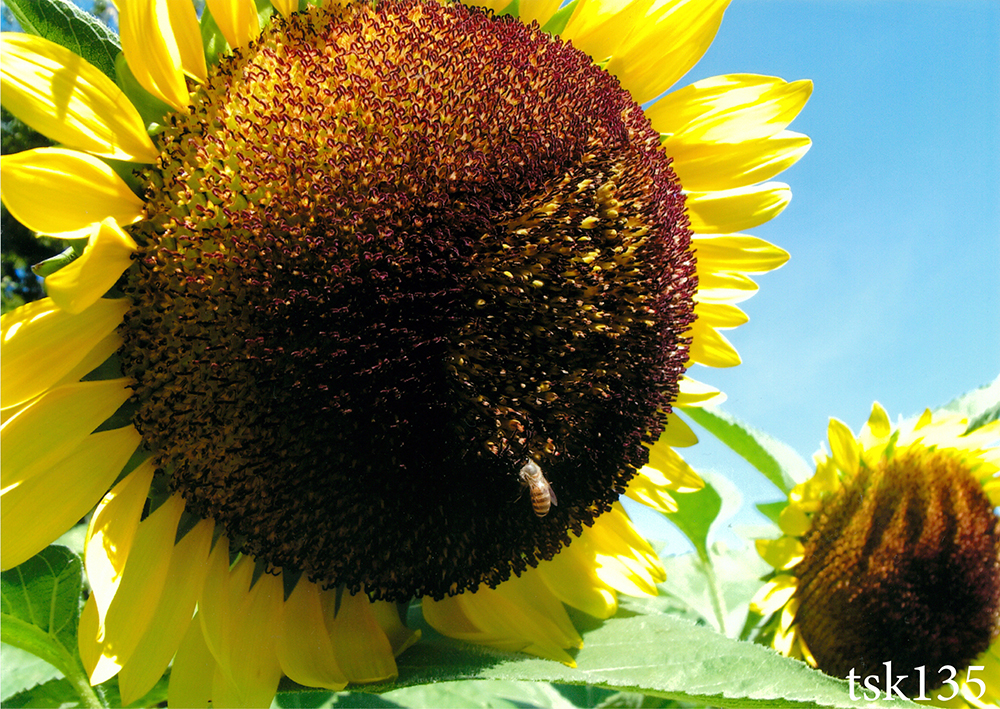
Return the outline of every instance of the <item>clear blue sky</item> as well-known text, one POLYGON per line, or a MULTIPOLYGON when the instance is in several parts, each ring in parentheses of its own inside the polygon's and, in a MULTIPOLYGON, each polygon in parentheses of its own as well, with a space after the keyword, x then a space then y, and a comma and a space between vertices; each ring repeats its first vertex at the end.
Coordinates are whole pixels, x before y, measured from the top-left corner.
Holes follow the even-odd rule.
MULTIPOLYGON (((721 388, 729 397, 724 409, 788 443, 809 460, 825 437, 828 418, 838 417, 856 431, 866 419, 874 399, 883 403, 892 418, 912 415, 995 379, 1000 372, 1000 4, 994 0, 857 1, 837 0, 733 0, 714 44, 680 85, 715 74, 747 72, 814 80, 814 96, 790 128, 811 135, 814 145, 800 163, 776 178, 791 184, 794 198, 784 214, 751 232, 789 250, 792 259, 779 271, 759 277, 760 292, 743 305, 752 321, 729 334, 744 360, 731 370, 694 369, 691 375, 721 388)), ((744 476, 740 461, 714 445, 700 445, 683 453, 698 469, 715 469, 732 477, 749 496, 772 497, 773 488, 757 476, 744 476)))
MULTIPOLYGON (((744 305, 752 322, 729 334, 745 362, 732 370, 695 369, 693 376, 723 389, 729 395, 726 410, 794 446, 807 460, 825 438, 828 417, 835 415, 856 431, 866 418, 873 400, 881 401, 892 417, 912 415, 996 378, 1000 369, 1000 3, 995 0, 733 0, 713 47, 678 87, 715 74, 748 72, 814 80, 814 96, 791 128, 811 136, 815 145, 800 163, 778 178, 791 184, 794 197, 788 209, 773 222, 751 231, 789 250, 792 260, 779 271, 758 278, 762 290, 744 305)), ((775 499, 775 490, 704 435, 702 443, 684 454, 700 470, 717 470, 734 479, 749 499, 775 499)))

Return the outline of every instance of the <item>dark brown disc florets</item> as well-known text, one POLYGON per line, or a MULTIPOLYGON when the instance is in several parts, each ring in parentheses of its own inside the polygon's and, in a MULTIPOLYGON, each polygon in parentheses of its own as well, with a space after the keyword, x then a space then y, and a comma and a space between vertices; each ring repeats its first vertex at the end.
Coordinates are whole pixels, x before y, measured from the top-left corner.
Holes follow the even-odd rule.
POLYGON ((161 136, 162 157, 150 176, 149 219, 133 229, 142 251, 125 287, 134 304, 122 329, 124 370, 134 379, 138 426, 161 471, 197 514, 217 520, 239 549, 316 581, 388 599, 451 593, 501 581, 551 556, 610 506, 648 456, 644 444, 657 439, 686 363, 695 275, 682 193, 654 132, 627 93, 584 54, 533 27, 457 5, 411 1, 363 3, 331 11, 312 10, 273 23, 253 46, 224 60, 195 96, 189 115, 176 115, 161 136), (559 499, 546 517, 536 518, 518 475, 529 457, 538 463, 559 499))
POLYGON ((863 467, 839 494, 827 496, 804 539, 805 557, 795 568, 798 584, 795 597, 800 603, 796 616, 803 638, 821 669, 834 676, 847 677, 852 668, 859 677, 885 672, 884 662, 891 661, 897 675, 908 675, 896 686, 911 698, 921 693, 919 667, 926 667, 925 690, 949 678, 938 671, 947 666, 961 670, 988 648, 1000 629, 1000 523, 981 485, 962 458, 949 452, 915 448, 887 459, 874 469, 863 467))

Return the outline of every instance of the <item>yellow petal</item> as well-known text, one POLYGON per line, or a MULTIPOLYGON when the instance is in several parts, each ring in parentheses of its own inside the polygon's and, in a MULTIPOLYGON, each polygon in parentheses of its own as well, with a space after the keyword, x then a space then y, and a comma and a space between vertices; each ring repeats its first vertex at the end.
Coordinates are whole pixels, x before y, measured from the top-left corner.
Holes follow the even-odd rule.
POLYGON ((739 365, 741 361, 738 353, 728 339, 715 329, 700 319, 694 323, 690 332, 692 339, 689 350, 689 356, 693 361, 706 366, 717 367, 731 367, 739 365))
POLYGON ((683 458, 672 447, 658 443, 650 448, 649 465, 642 468, 639 473, 649 478, 651 484, 682 493, 699 491, 704 487, 704 482, 683 458))
POLYGON ((167 700, 169 707, 185 707, 206 709, 211 706, 213 680, 218 671, 218 666, 205 640, 199 618, 196 617, 188 626, 184 637, 177 652, 171 671, 167 700))
POLYGON ((231 48, 238 48, 247 45, 259 35, 260 29, 256 7, 253 0, 207 0, 206 5, 219 28, 231 48))
POLYGON ((228 635, 230 610, 229 601, 230 569, 229 542, 227 536, 222 536, 216 542, 209 559, 208 569, 198 613, 203 637, 213 657, 219 659, 220 669, 229 674, 229 668, 221 662, 229 656, 230 641, 228 635))
POLYGON ((636 25, 625 46, 612 49, 612 58, 606 68, 640 104, 647 102, 667 90, 699 61, 714 39, 729 0, 715 0, 701 1, 673 0, 662 4, 636 25))
POLYGON ((811 146, 811 140, 806 136, 788 131, 783 131, 777 135, 759 140, 730 143, 685 143, 668 139, 663 147, 664 152, 673 159, 672 166, 685 190, 706 191, 743 187, 770 179, 794 164, 806 154, 811 146))
POLYGON ((779 575, 764 585, 755 595, 750 604, 750 608, 761 615, 769 616, 784 606, 793 595, 797 587, 797 580, 794 576, 784 575, 779 575))
POLYGON ((0 361, 0 400, 4 409, 36 397, 54 385, 69 373, 116 329, 130 304, 127 299, 101 300, 80 314, 71 315, 59 309, 50 298, 45 298, 23 306, 0 317, 0 340, 2 344, 2 357, 0 361))
POLYGON ((782 511, 779 517, 779 527, 785 535, 797 537, 801 537, 811 528, 811 519, 804 509, 799 505, 788 505, 782 511))
POLYGON ((753 280, 741 273, 714 272, 708 271, 704 273, 699 272, 699 284, 694 300, 700 303, 737 303, 747 299, 756 293, 759 287, 753 280))
POLYGON ((304 686, 326 688, 337 692, 347 685, 348 679, 339 667, 325 623, 320 597, 321 591, 317 585, 302 578, 285 603, 283 615, 284 623, 277 645, 277 654, 282 671, 292 680, 304 686))
POLYGON ((782 183, 771 182, 760 185, 709 192, 690 192, 686 198, 686 205, 691 223, 691 229, 698 234, 726 234, 758 226, 772 219, 786 208, 791 199, 791 192, 788 186, 782 183))
POLYGON ((667 417, 665 429, 658 441, 673 447, 689 447, 695 445, 698 441, 697 436, 686 422, 674 413, 669 413, 667 417))
POLYGON ((62 232, 77 232, 106 218, 111 218, 122 224, 129 224, 141 219, 144 203, 106 163, 92 156, 77 151, 54 148, 39 148, 4 156, 0 160, 0 196, 12 215, 31 230, 47 234, 58 234, 62 232))
POLYGON ((103 73, 68 49, 37 36, 5 32, 0 37, 0 51, 4 56, 0 68, 4 89, 4 106, 25 123, 54 141, 82 151, 109 158, 149 163, 155 162, 158 154, 137 111, 120 89, 103 73))
POLYGON ((828 428, 828 436, 831 447, 831 455, 838 468, 845 473, 852 475, 857 472, 860 459, 858 445, 850 429, 843 422, 831 417, 828 428))
POLYGON ((590 55, 594 59, 599 62, 611 56, 624 46, 634 29, 644 21, 653 4, 653 0, 579 0, 560 37, 565 41, 572 41, 573 45, 590 55))
POLYGON ((391 645, 372 612, 368 598, 362 593, 357 594, 343 593, 339 610, 336 609, 334 592, 326 592, 321 597, 327 628, 339 666, 350 682, 362 683, 385 680, 399 675, 391 645))
POLYGON ((139 434, 130 427, 92 434, 57 463, 18 485, 3 489, 1 510, 2 568, 6 570, 27 560, 68 530, 92 509, 111 485, 141 441, 139 434))
POLYGON ((755 541, 756 549, 763 560, 776 569, 781 570, 787 569, 799 563, 804 556, 804 548, 799 540, 791 537, 784 536, 776 540, 760 539, 755 541))
MULTIPOLYGON (((297 11, 299 5, 298 0, 272 0, 272 5, 278 10, 281 15, 286 17, 297 11)), ((320 685, 306 685, 309 686, 322 686, 320 685)))
POLYGON ((710 273, 730 272, 749 273, 763 273, 776 269, 788 261, 790 255, 784 250, 756 237, 739 234, 731 234, 722 236, 711 236, 695 237, 692 241, 697 260, 699 278, 703 278, 710 273))
MULTIPOLYGON (((189 104, 189 98, 184 75, 180 50, 170 26, 171 15, 167 0, 119 0, 119 17, 120 37, 124 54, 133 75, 146 90, 175 109, 182 110, 189 104)), ((197 22, 193 4, 187 2, 188 14, 197 22)), ((179 3, 173 2, 178 9, 177 16, 182 19, 185 15, 179 12, 179 3)))
POLYGON ((727 396, 717 389, 685 376, 679 382, 679 394, 674 406, 689 407, 718 406, 725 402, 727 396))
POLYGON ((778 80, 757 96, 754 92, 739 92, 735 103, 731 98, 692 119, 683 128, 671 134, 664 146, 676 146, 693 143, 723 143, 727 144, 766 139, 784 130, 802 109, 812 92, 812 81, 799 81, 788 83, 778 80))
POLYGON ((77 634, 79 655, 88 677, 96 665, 101 656, 101 646, 98 640, 101 633, 97 607, 95 598, 92 594, 86 601, 80 616, 77 634))
MULTIPOLYGON (((85 566, 98 616, 99 637, 95 635, 94 640, 104 639, 104 619, 120 584, 123 570, 130 554, 153 477, 154 466, 150 459, 141 464, 106 494, 97 507, 89 523, 85 546, 85 566)), ((93 666, 88 666, 88 674, 93 671, 93 666)))
POLYGON ((731 74, 707 78, 673 92, 655 102, 644 113, 658 132, 672 136, 685 130, 688 126, 696 124, 705 116, 727 111, 734 108, 751 105, 758 101, 773 89, 785 83, 781 78, 749 74, 731 74))
POLYGON ((540 27, 545 25, 559 9, 562 4, 563 0, 530 0, 530 2, 525 2, 520 4, 519 13, 519 17, 524 24, 529 24, 533 21, 537 22, 540 27))
POLYGON ((582 648, 583 641, 558 598, 551 593, 536 569, 529 568, 522 573, 520 577, 515 576, 497 586, 497 594, 520 608, 530 623, 531 635, 543 643, 550 643, 559 648, 582 648))
MULTIPOLYGON (((7 421, 0 430, 0 450, 3 459, 2 472, 4 491, 46 471, 76 451, 82 442, 129 398, 128 379, 86 382, 63 386, 46 393, 32 405, 7 421)), ((77 471, 82 477, 85 471, 77 471)))
POLYGON ((168 586, 160 597, 147 628, 136 646, 129 661, 123 666, 119 675, 119 686, 123 704, 130 704, 142 697, 154 687, 164 673, 179 647, 193 616, 196 604, 201 594, 207 569, 213 526, 212 520, 202 520, 179 541, 170 558, 170 566, 166 576, 168 586))
POLYGON ((695 313, 698 319, 706 325, 715 328, 733 328, 745 324, 750 318, 737 306, 726 303, 712 303, 698 302, 695 307, 695 313))
POLYGON ((891 425, 886 410, 877 402, 874 401, 871 414, 866 425, 866 429, 872 443, 879 439, 883 439, 889 436, 891 432, 891 425))
MULTIPOLYGON (((269 708, 276 694, 281 675, 276 646, 282 620, 283 585, 280 577, 266 573, 262 574, 248 591, 238 569, 233 570, 230 603, 238 612, 231 617, 231 656, 227 659, 234 682, 232 697, 218 696, 217 688, 213 686, 213 700, 216 706, 257 707, 269 708)), ((241 562, 252 571, 253 561, 245 556, 241 562)))
POLYGON ((404 651, 415 644, 420 639, 420 631, 411 629, 404 625, 401 619, 398 606, 394 603, 383 601, 373 601, 370 606, 373 616, 390 643, 394 656, 398 657, 404 651))
POLYGON ((561 549, 551 560, 539 563, 538 571, 548 588, 561 602, 597 618, 604 619, 611 617, 617 610, 617 601, 615 592, 596 575, 596 551, 585 540, 591 530, 585 529, 581 537, 573 540, 569 546, 561 549))
POLYGON ((104 644, 101 658, 90 677, 92 684, 99 684, 114 676, 123 666, 131 661, 134 652, 153 618, 168 579, 178 524, 184 508, 184 499, 178 494, 174 494, 139 525, 120 583, 104 620, 104 644))
POLYGON ((132 255, 139 247, 112 219, 107 219, 96 226, 82 255, 45 279, 46 291, 59 308, 69 313, 78 314, 89 308, 111 289, 125 270, 131 265, 132 255))

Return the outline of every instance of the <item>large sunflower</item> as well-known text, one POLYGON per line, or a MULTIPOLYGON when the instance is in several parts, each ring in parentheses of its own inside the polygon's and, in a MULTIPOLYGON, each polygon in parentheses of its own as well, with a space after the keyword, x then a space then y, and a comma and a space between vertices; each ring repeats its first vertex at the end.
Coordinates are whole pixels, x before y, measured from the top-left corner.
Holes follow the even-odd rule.
POLYGON ((792 489, 778 522, 785 535, 775 540, 757 540, 758 552, 776 571, 753 599, 752 608, 771 618, 762 635, 782 654, 803 659, 831 675, 853 679, 858 699, 874 699, 873 692, 901 692, 910 698, 950 707, 994 707, 1000 699, 1000 523, 995 511, 1000 502, 999 420, 969 431, 965 417, 927 411, 916 420, 892 427, 884 409, 877 402, 857 439, 844 423, 832 418, 829 427, 830 454, 818 454, 816 475, 792 489), (888 662, 896 681, 885 682, 888 662))
POLYGON ((802 157, 809 138, 784 130, 810 96, 811 84, 745 74, 710 78, 655 100, 694 65, 713 39, 727 2, 524 2, 520 21, 474 8, 415 0, 352 4, 277 2, 259 17, 251 0, 210 0, 200 23, 191 4, 120 1, 119 85, 67 49, 35 36, 3 36, 4 106, 64 147, 30 150, 3 159, 3 202, 31 230, 87 242, 79 258, 46 278, 48 296, 3 319, 3 567, 24 562, 93 509, 84 558, 92 590, 80 623, 80 650, 95 684, 118 673, 124 701, 143 696, 172 660, 171 705, 268 705, 283 674, 302 685, 331 688, 395 676, 395 657, 416 640, 391 603, 421 596, 427 622, 448 636, 573 663, 569 650, 582 644, 563 603, 604 619, 616 611, 616 593, 654 594, 663 570, 618 503, 621 493, 664 512, 674 509, 669 492, 698 489, 700 480, 671 448, 695 441, 671 407, 718 403, 722 394, 683 375, 689 365, 736 366, 739 356, 719 331, 747 321, 737 304, 757 289, 747 275, 777 268, 788 254, 762 240, 735 233, 772 219, 791 199, 787 185, 765 181, 802 157))

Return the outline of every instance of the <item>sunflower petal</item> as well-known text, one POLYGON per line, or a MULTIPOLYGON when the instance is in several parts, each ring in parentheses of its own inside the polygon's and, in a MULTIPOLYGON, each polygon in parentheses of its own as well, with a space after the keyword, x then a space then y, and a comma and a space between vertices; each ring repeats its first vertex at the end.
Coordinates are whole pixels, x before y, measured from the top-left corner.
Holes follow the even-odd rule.
POLYGON ((142 218, 144 204, 117 174, 102 160, 78 151, 55 148, 38 148, 0 157, 0 196, 12 215, 31 230, 47 234, 58 234, 62 232, 77 232, 96 222, 110 217, 121 224, 130 224, 142 218), (53 202, 52 195, 59 195, 58 203, 53 202))
POLYGON ((697 436, 688 424, 675 413, 671 413, 667 415, 664 431, 657 442, 674 447, 689 447, 695 445, 698 441, 697 436))
POLYGON ((9 488, 23 483, 37 475, 43 474, 68 456, 74 454, 87 437, 129 398, 128 380, 118 379, 71 384, 48 391, 34 403, 6 422, 0 430, 0 445, 3 459, 2 470, 4 493, 9 488))
POLYGON ((761 615, 769 616, 783 607, 795 592, 797 585, 797 580, 794 576, 784 575, 779 575, 761 587, 750 603, 750 608, 761 615))
POLYGON ((699 273, 699 285, 694 300, 699 303, 737 303, 752 297, 759 288, 753 280, 741 273, 713 272, 699 273))
POLYGON ((690 125, 697 124, 703 117, 754 104, 774 88, 786 83, 781 78, 749 74, 732 74, 706 78, 671 93, 658 100, 644 112, 654 127, 659 133, 671 136, 685 130, 690 125))
MULTIPOLYGON (((104 619, 121 581, 121 576, 130 553, 148 494, 154 471, 153 463, 148 460, 141 464, 107 493, 98 505, 89 523, 85 545, 85 566, 98 616, 97 633, 92 638, 95 642, 104 638, 104 619)), ((93 666, 88 666, 88 674, 93 671, 93 666)))
POLYGON ((759 185, 709 192, 692 192, 688 194, 686 202, 692 230, 699 234, 726 234, 758 226, 772 219, 783 211, 792 198, 790 188, 784 183, 770 182, 759 185))
POLYGON ((45 283, 49 295, 59 308, 69 313, 78 314, 89 308, 111 289, 125 270, 131 265, 132 256, 138 248, 134 240, 111 219, 107 219, 96 226, 82 255, 78 258, 46 278, 45 283))
MULTIPOLYGON (((236 690, 231 698, 217 695, 213 687, 213 701, 216 706, 271 707, 281 676, 280 664, 277 657, 276 644, 282 621, 282 607, 283 587, 280 577, 264 572, 247 592, 243 574, 234 569, 229 603, 240 612, 232 616, 233 625, 230 630, 232 640, 231 655, 228 660, 234 684, 231 688, 236 690)), ((246 568, 252 570, 253 563, 244 556, 246 568)))
POLYGON ((130 704, 142 697, 153 688, 164 673, 180 645, 194 614, 195 607, 202 590, 207 570, 213 527, 212 520, 202 520, 178 542, 170 557, 170 566, 166 576, 169 587, 160 596, 148 625, 139 640, 131 656, 119 672, 119 686, 123 704, 130 704))
POLYGON ((99 70, 66 48, 37 36, 4 32, 0 37, 0 49, 4 60, 0 68, 4 89, 4 106, 25 123, 54 141, 82 151, 109 158, 149 163, 155 162, 158 152, 149 137, 137 111, 118 87, 99 70))
POLYGON ((704 1, 674 0, 662 4, 644 20, 636 24, 625 46, 611 49, 612 58, 606 68, 640 104, 655 98, 667 90, 699 61, 716 36, 729 0, 714 0, 704 1))
POLYGON ((335 593, 329 592, 321 595, 327 630, 334 647, 334 653, 340 667, 350 682, 361 683, 385 680, 397 676, 398 671, 391 644, 379 625, 370 607, 371 603, 363 593, 355 594, 346 593, 342 595, 340 607, 336 610, 335 593))
POLYGON ((245 46, 255 39, 260 34, 260 27, 256 7, 253 0, 206 0, 206 4, 228 44, 234 49, 245 46))
POLYGON ((118 673, 122 666, 128 664, 153 618, 168 579, 171 568, 176 568, 172 561, 178 524, 185 505, 182 495, 174 494, 139 525, 120 583, 104 619, 103 656, 89 679, 98 685, 118 673))
POLYGON ((732 367, 740 364, 741 360, 737 351, 725 336, 709 325, 703 320, 699 319, 694 324, 690 332, 692 339, 689 349, 689 355, 691 360, 705 366, 716 367, 732 367))
POLYGON ((634 29, 642 23, 648 14, 653 4, 653 0, 579 0, 561 35, 563 41, 571 41, 577 47, 599 62, 611 56, 623 45, 634 29))
POLYGON ((591 530, 585 529, 582 536, 563 549, 550 560, 538 566, 537 570, 549 589, 561 602, 599 619, 609 619, 617 610, 617 599, 614 590, 600 579, 596 573, 596 551, 585 541, 591 530))
POLYGON ((3 569, 7 569, 24 562, 73 526, 97 504, 141 442, 139 434, 131 427, 91 434, 59 461, 19 484, 4 489, 0 509, 3 569))
POLYGON ((286 17, 298 10, 298 0, 272 0, 272 4, 278 11, 281 15, 286 17))
POLYGON ((775 136, 759 140, 728 143, 673 143, 668 140, 663 147, 664 152, 672 158, 672 166, 685 190, 702 191, 743 187, 768 180, 795 164, 808 152, 812 141, 806 136, 789 131, 784 131, 775 136))
POLYGON ((704 488, 704 482, 701 478, 679 454, 669 446, 658 443, 650 448, 649 465, 642 468, 639 473, 649 478, 652 485, 658 486, 677 492, 695 492, 704 488))
POLYGON ((319 687, 339 691, 347 685, 348 679, 340 668, 333 650, 333 645, 326 627, 320 596, 322 592, 317 585, 302 578, 285 603, 282 631, 278 639, 277 652, 282 671, 292 680, 304 686, 319 687))
POLYGON ((857 472, 860 460, 860 454, 857 443, 850 429, 843 422, 831 417, 828 428, 828 437, 830 442, 832 457, 839 469, 845 473, 852 475, 857 472))
POLYGON ((692 246, 695 250, 700 278, 710 273, 733 272, 738 273, 763 273, 776 269, 788 261, 789 253, 760 238, 739 234, 730 234, 721 236, 701 236, 692 239, 692 246))
MULTIPOLYGON (((182 64, 181 53, 170 26, 171 15, 166 0, 119 0, 119 21, 122 49, 132 73, 142 86, 154 96, 180 111, 188 105, 189 99, 182 64)), ((186 3, 189 13, 197 24, 193 3, 186 3)), ((175 10, 179 19, 185 16, 175 10)), ((175 9, 180 4, 174 2, 175 9)))
POLYGON ((396 604, 385 601, 376 601, 371 604, 372 614, 390 643, 394 656, 398 657, 404 651, 415 644, 420 639, 420 631, 411 629, 404 625, 400 617, 400 613, 396 604))
POLYGON ((784 536, 776 540, 764 539, 755 540, 756 549, 763 560, 776 569, 781 570, 787 569, 799 563, 804 556, 804 548, 800 540, 790 537, 784 536))
POLYGON ((0 400, 4 409, 29 400, 41 394, 61 380, 81 363, 97 345, 115 331, 130 303, 126 300, 99 300, 84 312, 73 316, 59 309, 51 299, 45 298, 28 304, 0 317, 0 338, 4 353, 0 361, 0 400))
POLYGON ((715 388, 685 376, 680 379, 678 396, 674 406, 689 407, 718 406, 725 402, 726 398, 725 394, 715 388))
POLYGON ((206 642, 198 615, 189 625, 176 654, 172 668, 168 688, 167 702, 169 707, 187 707, 205 709, 211 706, 213 679, 219 672, 217 663, 206 642))

